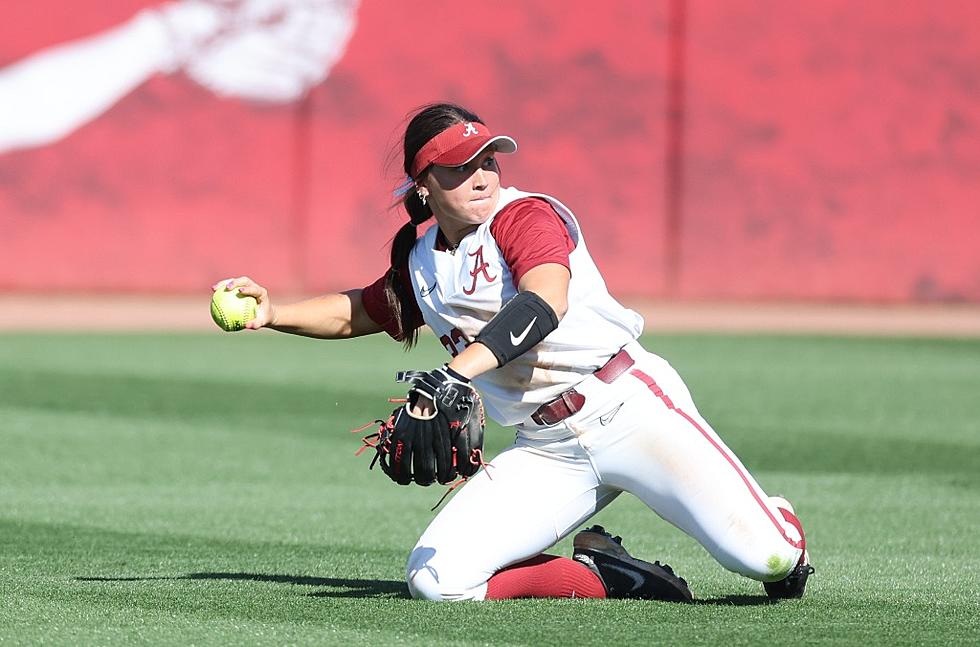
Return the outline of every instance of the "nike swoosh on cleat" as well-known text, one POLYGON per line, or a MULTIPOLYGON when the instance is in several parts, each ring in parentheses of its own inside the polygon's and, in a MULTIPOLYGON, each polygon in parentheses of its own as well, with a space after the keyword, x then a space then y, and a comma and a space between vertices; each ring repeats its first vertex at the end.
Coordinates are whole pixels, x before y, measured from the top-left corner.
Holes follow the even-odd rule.
POLYGON ((632 583, 630 590, 635 591, 642 589, 645 583, 645 577, 631 569, 628 569, 614 563, 606 563, 605 568, 616 572, 633 582, 632 583))
POLYGON ((525 329, 519 336, 515 337, 513 332, 510 333, 510 339, 513 346, 517 346, 524 341, 534 323, 536 322, 537 317, 535 316, 528 325, 525 329))

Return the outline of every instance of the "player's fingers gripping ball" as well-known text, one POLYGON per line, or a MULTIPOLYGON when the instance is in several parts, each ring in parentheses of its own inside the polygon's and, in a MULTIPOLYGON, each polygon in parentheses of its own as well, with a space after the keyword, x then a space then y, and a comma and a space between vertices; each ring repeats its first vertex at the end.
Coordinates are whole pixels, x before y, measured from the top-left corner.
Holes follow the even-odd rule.
POLYGON ((211 315, 216 324, 225 331, 238 331, 243 329, 246 323, 256 317, 257 307, 257 300, 253 297, 239 294, 237 289, 227 290, 223 284, 212 294, 211 307, 211 315))

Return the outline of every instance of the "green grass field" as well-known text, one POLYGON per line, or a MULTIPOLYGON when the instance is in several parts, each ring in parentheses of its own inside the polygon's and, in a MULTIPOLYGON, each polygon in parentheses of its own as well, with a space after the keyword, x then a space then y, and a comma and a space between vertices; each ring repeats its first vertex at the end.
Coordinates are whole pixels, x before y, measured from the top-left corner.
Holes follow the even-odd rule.
MULTIPOLYGON (((445 360, 431 337, 411 356, 383 338, 327 343, 267 333, 194 335, 0 335, 0 643, 348 644, 537 645, 853 643, 858 644, 977 644, 980 624, 980 340, 849 339, 777 336, 658 336, 645 339, 646 346, 668 358, 685 376, 702 411, 768 491, 791 497, 807 527, 815 573, 804 600, 768 604, 759 585, 723 570, 693 541, 625 495, 595 519, 620 535, 637 556, 665 559, 687 578, 700 603, 693 605, 617 600, 548 600, 442 604, 409 600, 402 580, 405 560, 442 490, 397 486, 353 453, 360 442, 349 430, 390 409, 384 398, 401 392, 391 379, 397 368, 427 368, 445 360)), ((492 426, 488 444, 493 453, 510 443, 512 433, 492 426)), ((554 550, 569 555, 569 539, 554 550)))

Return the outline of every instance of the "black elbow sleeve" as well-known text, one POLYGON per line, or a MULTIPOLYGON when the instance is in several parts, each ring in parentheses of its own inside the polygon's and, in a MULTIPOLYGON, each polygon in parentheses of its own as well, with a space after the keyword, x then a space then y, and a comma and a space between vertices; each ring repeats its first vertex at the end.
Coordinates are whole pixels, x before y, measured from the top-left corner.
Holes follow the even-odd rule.
POLYGON ((504 305, 498 313, 488 322, 474 340, 483 344, 492 352, 501 366, 524 354, 557 328, 559 321, 554 309, 543 299, 533 292, 526 291, 519 293, 504 305))

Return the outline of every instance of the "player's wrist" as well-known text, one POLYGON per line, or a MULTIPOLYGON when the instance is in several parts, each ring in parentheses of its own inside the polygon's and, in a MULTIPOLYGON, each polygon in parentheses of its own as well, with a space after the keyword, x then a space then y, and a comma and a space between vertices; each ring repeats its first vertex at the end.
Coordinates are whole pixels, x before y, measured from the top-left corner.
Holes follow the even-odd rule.
POLYGON ((464 383, 469 384, 472 379, 461 372, 451 367, 449 362, 448 364, 444 364, 441 370, 445 371, 450 377, 456 380, 464 383))

